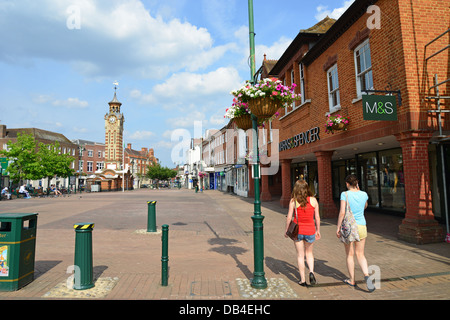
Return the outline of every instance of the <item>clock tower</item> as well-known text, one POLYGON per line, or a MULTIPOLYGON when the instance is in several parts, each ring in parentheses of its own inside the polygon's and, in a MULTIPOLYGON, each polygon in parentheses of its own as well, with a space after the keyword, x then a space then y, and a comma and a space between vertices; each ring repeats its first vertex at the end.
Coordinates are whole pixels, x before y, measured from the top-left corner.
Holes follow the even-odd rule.
POLYGON ((104 118, 105 120, 105 168, 108 169, 118 170, 122 170, 123 160, 123 143, 124 117, 120 110, 122 103, 118 101, 116 94, 117 86, 113 89, 115 89, 113 100, 109 102, 109 113, 106 114, 104 118))

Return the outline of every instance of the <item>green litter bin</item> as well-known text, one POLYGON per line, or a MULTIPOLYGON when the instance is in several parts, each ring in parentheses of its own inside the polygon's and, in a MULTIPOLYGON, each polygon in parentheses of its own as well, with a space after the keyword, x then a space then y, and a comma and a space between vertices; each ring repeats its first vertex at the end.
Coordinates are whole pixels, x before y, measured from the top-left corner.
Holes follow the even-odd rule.
POLYGON ((4 213, 0 215, 0 291, 14 291, 19 289, 33 281, 34 277, 35 252, 36 242, 37 213, 4 213))

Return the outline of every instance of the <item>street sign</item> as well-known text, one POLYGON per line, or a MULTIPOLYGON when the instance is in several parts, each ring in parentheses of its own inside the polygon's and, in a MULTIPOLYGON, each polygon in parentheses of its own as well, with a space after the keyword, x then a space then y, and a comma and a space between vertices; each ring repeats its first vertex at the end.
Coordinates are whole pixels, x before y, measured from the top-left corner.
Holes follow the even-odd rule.
POLYGON ((8 167, 8 163, 9 165, 8 159, 4 157, 0 158, 0 163, 2 170, 1 169, 2 175, 8 175, 6 170, 8 167))
POLYGON ((396 96, 374 95, 362 95, 363 115, 363 119, 366 120, 391 121, 397 121, 397 111, 396 96))

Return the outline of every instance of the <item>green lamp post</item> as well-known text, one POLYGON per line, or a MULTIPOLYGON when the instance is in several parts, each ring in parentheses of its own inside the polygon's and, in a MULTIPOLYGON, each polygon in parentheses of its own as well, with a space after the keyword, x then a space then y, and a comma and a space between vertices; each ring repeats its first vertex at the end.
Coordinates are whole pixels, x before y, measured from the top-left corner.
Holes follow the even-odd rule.
MULTIPOLYGON (((256 289, 263 289, 267 288, 267 280, 265 279, 264 264, 264 248, 263 225, 264 216, 261 215, 260 188, 260 183, 259 160, 257 118, 256 116, 252 114, 253 136, 253 154, 256 154, 256 161, 253 165, 254 191, 255 192, 254 209, 254 215, 252 216, 253 224, 254 257, 254 276, 251 282, 252 287, 256 289)), ((253 6, 253 0, 248 0, 249 20, 250 53, 251 82, 256 84, 255 73, 255 36, 254 29, 253 6)))

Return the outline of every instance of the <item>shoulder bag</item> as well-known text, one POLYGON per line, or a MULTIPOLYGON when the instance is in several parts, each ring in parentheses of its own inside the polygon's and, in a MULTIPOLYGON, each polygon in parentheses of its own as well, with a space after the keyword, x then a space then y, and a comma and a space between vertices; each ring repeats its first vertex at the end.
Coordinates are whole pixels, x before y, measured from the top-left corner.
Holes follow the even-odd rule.
MULTIPOLYGON (((298 239, 298 225, 294 220, 292 217, 292 221, 291 219, 287 232, 286 230, 286 235, 295 241, 298 239)), ((295 216, 297 219, 297 214, 296 203, 294 205, 294 210, 295 216)))
POLYGON ((346 200, 346 206, 345 215, 341 225, 340 232, 341 234, 340 239, 343 243, 348 244, 351 242, 356 241, 360 241, 357 224, 352 212, 348 201, 347 192, 345 192, 346 200))

